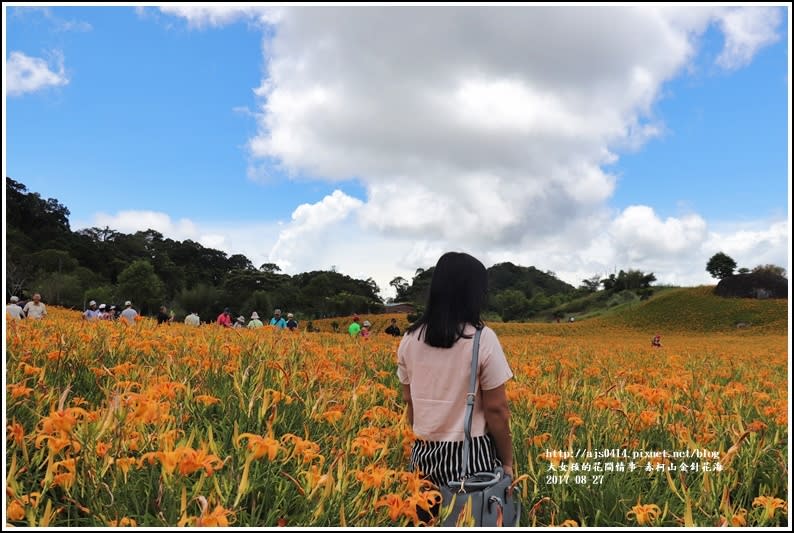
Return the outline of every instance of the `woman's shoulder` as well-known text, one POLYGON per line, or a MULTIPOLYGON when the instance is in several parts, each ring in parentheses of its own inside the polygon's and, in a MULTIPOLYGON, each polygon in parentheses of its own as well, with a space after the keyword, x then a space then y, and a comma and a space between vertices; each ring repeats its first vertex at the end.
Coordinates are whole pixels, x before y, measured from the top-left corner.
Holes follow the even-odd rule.
POLYGON ((488 345, 492 346, 497 345, 501 346, 498 336, 494 330, 486 325, 482 327, 481 339, 480 343, 487 346, 488 345))

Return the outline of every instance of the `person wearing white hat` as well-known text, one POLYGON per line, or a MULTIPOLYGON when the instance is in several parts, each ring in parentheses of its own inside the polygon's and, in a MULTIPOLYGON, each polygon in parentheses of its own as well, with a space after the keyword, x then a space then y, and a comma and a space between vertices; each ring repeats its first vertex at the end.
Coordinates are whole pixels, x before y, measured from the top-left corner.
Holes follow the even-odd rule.
POLYGON ((245 317, 241 315, 237 317, 233 326, 235 328, 241 328, 245 327, 245 317))
POLYGON ((361 331, 360 331, 359 335, 364 338, 368 338, 370 336, 370 332, 371 324, 368 320, 365 320, 362 325, 361 331))
POLYGON ((83 319, 89 321, 99 320, 100 313, 97 309, 97 305, 96 301, 92 300, 89 303, 89 307, 84 311, 83 315, 83 319))
POLYGON ((290 331, 294 331, 296 330, 298 326, 298 322, 294 319, 294 317, 293 313, 288 313, 287 316, 287 321, 286 326, 290 331))
POLYGON ((103 304, 100 304, 98 309, 99 311, 99 319, 102 320, 112 320, 112 317, 113 318, 111 314, 108 310, 106 304, 102 303, 103 304))
POLYGON ((129 301, 125 301, 125 309, 121 312, 120 316, 130 325, 134 325, 138 315, 137 311, 132 307, 132 303, 129 301))
POLYGON ((264 324, 262 322, 257 312, 255 310, 251 315, 251 319, 247 326, 250 329, 255 329, 263 327, 264 324))
POLYGON ((11 319, 16 320, 20 320, 24 318, 23 308, 18 305, 19 298, 16 296, 11 296, 9 303, 6 308, 6 313, 11 319))

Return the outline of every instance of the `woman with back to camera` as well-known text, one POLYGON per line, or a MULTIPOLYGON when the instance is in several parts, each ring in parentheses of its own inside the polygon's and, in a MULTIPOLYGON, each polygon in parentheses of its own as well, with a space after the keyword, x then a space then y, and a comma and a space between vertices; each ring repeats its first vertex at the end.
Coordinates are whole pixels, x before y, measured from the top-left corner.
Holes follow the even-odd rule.
POLYGON ((501 464, 506 475, 513 476, 512 439, 509 426, 510 414, 504 384, 513 376, 495 332, 483 324, 480 314, 487 300, 487 271, 480 261, 466 253, 448 252, 440 258, 433 273, 426 308, 422 317, 409 327, 398 348, 398 376, 402 385, 402 396, 407 405, 407 415, 416 436, 410 459, 411 466, 435 484, 440 486, 459 477, 462 447, 464 439, 464 414, 471 370, 473 339, 476 329, 482 329, 480 341, 477 384, 471 431, 472 445, 467 474, 490 470, 501 464))

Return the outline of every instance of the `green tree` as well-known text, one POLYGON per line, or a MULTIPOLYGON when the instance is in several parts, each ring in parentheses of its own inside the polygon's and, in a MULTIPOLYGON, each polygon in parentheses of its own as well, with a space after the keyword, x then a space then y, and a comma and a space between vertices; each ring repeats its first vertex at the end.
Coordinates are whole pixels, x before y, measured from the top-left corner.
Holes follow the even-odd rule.
POLYGON ((493 301, 495 308, 505 322, 518 319, 523 318, 527 315, 530 307, 530 302, 521 291, 517 290, 509 289, 500 292, 494 296, 493 301))
POLYGON ((109 285, 101 285, 103 286, 93 287, 88 289, 84 292, 83 301, 87 302, 91 300, 95 300, 99 304, 105 303, 108 307, 114 303, 114 288, 109 285))
POLYGON ((253 292, 245 302, 239 312, 248 318, 254 310, 260 315, 260 318, 263 322, 268 319, 270 313, 273 309, 269 295, 264 291, 259 290, 253 292))
POLYGON ((150 262, 142 258, 132 263, 118 275, 117 297, 120 301, 129 299, 134 305, 138 306, 142 314, 150 314, 160 306, 165 292, 163 285, 150 262))
POLYGON ((281 269, 277 264, 267 262, 269 263, 263 263, 259 268, 261 271, 269 273, 276 273, 281 271, 281 269))
POLYGON ((69 252, 63 250, 51 249, 46 249, 33 253, 30 257, 34 264, 44 272, 60 272, 58 273, 70 272, 78 266, 78 261, 70 256, 69 252))
POLYGON ((772 264, 765 264, 763 265, 759 265, 753 268, 752 271, 754 273, 767 273, 775 275, 786 278, 786 270, 782 267, 772 264))
POLYGON ((706 266, 706 270, 710 273, 712 277, 719 279, 724 279, 733 275, 735 269, 737 264, 732 258, 722 252, 719 252, 710 258, 706 266))
POLYGON ((32 284, 32 288, 33 292, 39 292, 46 303, 62 306, 82 309, 83 295, 83 285, 77 275, 73 273, 63 273, 54 272, 50 273, 46 273, 32 284))
POLYGON ((213 321, 224 306, 222 301, 223 295, 221 290, 213 286, 201 283, 190 289, 183 289, 176 298, 176 307, 186 314, 193 312, 198 313, 201 319, 205 321, 213 321))
POLYGON ((595 275, 590 278, 581 280, 583 281, 579 288, 588 293, 592 293, 597 291, 601 283, 601 278, 599 275, 595 275))

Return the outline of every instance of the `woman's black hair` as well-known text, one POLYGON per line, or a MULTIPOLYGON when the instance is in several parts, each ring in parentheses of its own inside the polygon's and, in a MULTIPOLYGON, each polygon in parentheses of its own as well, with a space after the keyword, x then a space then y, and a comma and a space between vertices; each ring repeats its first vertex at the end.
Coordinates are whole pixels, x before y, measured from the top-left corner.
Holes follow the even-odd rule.
POLYGON ((481 262, 469 254, 458 252, 448 252, 441 256, 433 272, 425 310, 422 316, 408 328, 408 333, 418 330, 424 334, 424 342, 434 347, 449 348, 460 338, 470 338, 470 335, 464 335, 464 329, 467 323, 482 328, 480 313, 486 301, 487 293, 487 271, 481 262))

